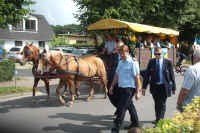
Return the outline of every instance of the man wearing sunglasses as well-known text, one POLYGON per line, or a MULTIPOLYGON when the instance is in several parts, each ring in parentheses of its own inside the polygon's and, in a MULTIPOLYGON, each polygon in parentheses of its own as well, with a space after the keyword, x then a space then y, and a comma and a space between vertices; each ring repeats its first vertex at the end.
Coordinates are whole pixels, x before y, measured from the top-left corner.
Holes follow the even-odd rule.
POLYGON ((147 87, 147 86, 150 82, 150 92, 152 95, 154 101, 155 109, 155 113, 156 119, 154 123, 157 124, 157 123, 160 119, 164 119, 164 117, 166 110, 166 105, 167 97, 171 97, 171 93, 175 94, 176 86, 175 82, 175 78, 173 68, 172 62, 170 60, 162 58, 162 49, 160 48, 155 48, 155 53, 156 58, 151 59, 148 64, 146 72, 144 77, 143 84, 142 95, 145 96, 145 91, 147 87))

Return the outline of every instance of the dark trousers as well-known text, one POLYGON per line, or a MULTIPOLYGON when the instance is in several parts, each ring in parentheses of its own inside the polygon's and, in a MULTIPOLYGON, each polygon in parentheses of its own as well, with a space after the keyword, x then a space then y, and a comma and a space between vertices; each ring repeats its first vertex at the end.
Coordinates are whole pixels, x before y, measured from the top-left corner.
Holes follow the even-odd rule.
POLYGON ((113 93, 111 96, 108 91, 108 96, 110 101, 113 106, 117 108, 119 101, 119 93, 120 95, 118 85, 115 85, 114 89, 113 87, 113 93))
MULTIPOLYGON (((118 85, 115 85, 113 89, 113 95, 110 95, 108 90, 108 96, 111 103, 112 103, 116 108, 119 100, 118 93, 119 95, 118 90, 118 85)), ((107 85, 107 87, 109 90, 112 83, 115 73, 116 68, 114 65, 111 69, 107 70, 107 82, 108 80, 107 85)))
POLYGON ((134 105, 132 99, 136 91, 134 88, 119 88, 118 93, 119 91, 119 101, 117 107, 117 111, 118 111, 116 119, 115 118, 114 122, 117 127, 120 127, 124 119, 126 111, 129 110, 130 115, 132 123, 136 125, 134 126, 138 126, 139 125, 138 116, 134 105))
POLYGON ((155 91, 154 90, 152 94, 155 106, 155 109, 156 121, 159 121, 160 119, 164 119, 164 117, 166 110, 166 105, 167 97, 165 91, 165 86, 163 85, 154 85, 154 88, 153 88, 155 91))

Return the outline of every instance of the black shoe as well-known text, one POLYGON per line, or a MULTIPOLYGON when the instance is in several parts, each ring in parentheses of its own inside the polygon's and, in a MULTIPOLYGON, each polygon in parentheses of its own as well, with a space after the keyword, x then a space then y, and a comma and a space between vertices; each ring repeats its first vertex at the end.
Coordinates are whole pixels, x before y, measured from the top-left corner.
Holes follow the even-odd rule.
POLYGON ((156 125, 157 124, 159 120, 154 120, 156 121, 151 122, 156 125))
POLYGON ((118 113, 117 108, 114 114, 114 116, 117 116, 118 113))
POLYGON ((134 127, 138 127, 139 129, 140 125, 138 124, 132 123, 129 125, 124 127, 124 129, 128 130, 129 129, 133 128, 134 127))
POLYGON ((114 127, 114 128, 111 129, 111 133, 119 133, 119 128, 114 127))

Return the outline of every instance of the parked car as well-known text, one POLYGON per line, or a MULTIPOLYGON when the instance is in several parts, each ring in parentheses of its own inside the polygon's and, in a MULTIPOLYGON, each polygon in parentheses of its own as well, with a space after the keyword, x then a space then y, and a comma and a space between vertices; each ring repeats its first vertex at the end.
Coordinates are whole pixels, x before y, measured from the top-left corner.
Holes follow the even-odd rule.
POLYGON ((65 47, 64 49, 63 47, 63 52, 66 53, 72 53, 72 52, 74 48, 72 47, 65 47))
POLYGON ((48 50, 53 51, 58 51, 63 52, 62 48, 60 48, 54 47, 56 48, 51 48, 48 50))
POLYGON ((86 49, 73 49, 72 54, 78 55, 78 56, 87 54, 88 50, 86 49))
POLYGON ((9 50, 8 54, 8 58, 13 59, 22 59, 22 57, 23 57, 21 53, 23 49, 22 47, 13 47, 9 50))

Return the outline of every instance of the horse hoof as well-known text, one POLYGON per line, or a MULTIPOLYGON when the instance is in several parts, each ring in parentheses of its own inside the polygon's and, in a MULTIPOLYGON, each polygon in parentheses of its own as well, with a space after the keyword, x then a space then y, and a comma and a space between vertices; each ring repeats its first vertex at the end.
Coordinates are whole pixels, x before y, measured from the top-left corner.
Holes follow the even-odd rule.
POLYGON ((62 105, 66 104, 65 103, 65 101, 63 100, 59 100, 62 105))
POLYGON ((86 101, 90 101, 92 97, 90 95, 86 100, 86 101))
POLYGON ((74 102, 70 101, 72 102, 69 102, 65 105, 68 107, 72 107, 72 106, 74 102))
POLYGON ((66 104, 67 107, 72 107, 72 104, 66 104))
POLYGON ((79 98, 79 96, 76 96, 77 101, 79 98))

